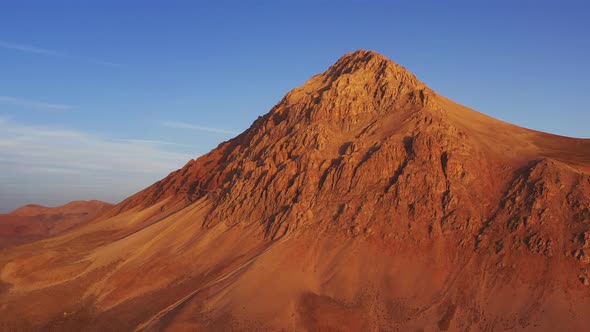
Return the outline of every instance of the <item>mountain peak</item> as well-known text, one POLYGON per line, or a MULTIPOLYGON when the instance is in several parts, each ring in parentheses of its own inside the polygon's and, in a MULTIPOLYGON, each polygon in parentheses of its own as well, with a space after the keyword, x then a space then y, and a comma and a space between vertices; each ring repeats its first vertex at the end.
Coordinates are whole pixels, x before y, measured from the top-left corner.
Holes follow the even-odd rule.
POLYGON ((324 72, 313 77, 301 86, 290 91, 285 97, 275 108, 275 113, 281 113, 281 117, 289 117, 299 122, 302 118, 316 120, 338 122, 343 124, 343 128, 348 128, 351 122, 357 122, 359 116, 368 119, 374 116, 380 116, 389 112, 399 110, 407 110, 428 105, 432 109, 437 109, 436 105, 431 102, 435 93, 406 69, 375 51, 359 50, 351 53, 345 54, 324 72))
POLYGON ((392 61, 387 58, 376 51, 360 49, 353 52, 348 53, 341 56, 337 62, 342 62, 346 61, 353 62, 368 62, 372 60, 383 61, 392 61))
POLYGON ((413 74, 403 67, 386 57, 374 51, 361 49, 344 55, 337 60, 335 64, 330 67, 323 75, 335 78, 343 75, 352 74, 375 75, 382 79, 389 79, 393 81, 404 79, 413 85, 421 87, 425 85, 417 79, 413 74))

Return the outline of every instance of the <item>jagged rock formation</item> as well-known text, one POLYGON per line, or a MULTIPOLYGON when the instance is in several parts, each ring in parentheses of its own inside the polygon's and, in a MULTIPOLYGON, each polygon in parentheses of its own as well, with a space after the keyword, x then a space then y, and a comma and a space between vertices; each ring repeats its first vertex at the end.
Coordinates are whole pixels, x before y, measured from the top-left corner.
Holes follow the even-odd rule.
POLYGON ((78 329, 168 330, 405 330, 418 329, 463 330, 580 329, 590 323, 587 310, 590 306, 587 267, 590 261, 590 141, 550 135, 501 122, 457 104, 435 93, 402 67, 372 51, 357 51, 341 58, 326 71, 288 93, 269 113, 255 121, 250 129, 119 204, 89 226, 48 241, 17 248, 0 256, 6 265, 0 272, 4 288, 0 317, 26 318, 30 325, 21 325, 14 319, 6 319, 6 327, 78 329), (26 310, 29 299, 45 299, 60 291, 60 305, 32 316, 26 310), (41 251, 48 257, 31 258, 29 253, 41 251), (59 260, 47 265, 53 253, 59 260))

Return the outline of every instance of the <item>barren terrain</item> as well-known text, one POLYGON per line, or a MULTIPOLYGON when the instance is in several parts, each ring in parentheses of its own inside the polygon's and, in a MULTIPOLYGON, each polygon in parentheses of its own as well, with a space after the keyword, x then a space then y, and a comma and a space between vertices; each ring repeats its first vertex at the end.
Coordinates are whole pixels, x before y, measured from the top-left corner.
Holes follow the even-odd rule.
POLYGON ((361 50, 345 55, 330 68, 289 93, 265 115, 256 120, 248 130, 100 215, 97 219, 56 236, 0 251, 0 330, 117 331, 414 331, 456 330, 585 331, 590 325, 590 182, 590 140, 562 137, 515 126, 489 117, 440 96, 399 65, 374 52, 361 50))

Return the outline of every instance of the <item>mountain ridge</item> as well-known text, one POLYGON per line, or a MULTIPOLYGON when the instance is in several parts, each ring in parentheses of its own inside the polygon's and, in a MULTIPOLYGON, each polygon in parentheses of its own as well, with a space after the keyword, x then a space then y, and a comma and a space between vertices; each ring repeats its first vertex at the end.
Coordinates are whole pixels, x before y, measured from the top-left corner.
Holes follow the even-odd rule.
POLYGON ((55 214, 61 212, 61 210, 68 210, 67 212, 71 213, 73 209, 74 210, 83 210, 89 207, 95 207, 99 209, 105 209, 109 207, 115 205, 113 204, 97 200, 75 200, 62 205, 53 207, 45 206, 38 204, 27 204, 16 209, 7 214, 21 216, 33 216, 44 213, 51 213, 55 214))
POLYGON ((114 205, 112 204, 95 200, 89 201, 83 201, 73 201, 60 206, 52 207, 48 207, 36 204, 28 204, 18 208, 7 214, 0 214, 0 248, 36 241, 63 233, 71 230, 95 219, 114 205))

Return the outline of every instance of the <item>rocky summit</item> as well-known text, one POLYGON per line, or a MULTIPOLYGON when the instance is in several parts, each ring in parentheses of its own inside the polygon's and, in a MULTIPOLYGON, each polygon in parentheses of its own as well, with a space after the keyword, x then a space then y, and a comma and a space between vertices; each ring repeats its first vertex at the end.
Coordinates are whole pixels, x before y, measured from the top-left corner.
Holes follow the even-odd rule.
POLYGON ((590 140, 563 137, 518 127, 481 114, 437 94, 404 68, 376 52, 360 50, 343 56, 332 67, 291 91, 265 115, 257 119, 248 130, 108 210, 91 222, 50 238, 0 251, 0 330, 121 331, 257 331, 570 330, 585 330, 590 324, 590 168, 590 140))

